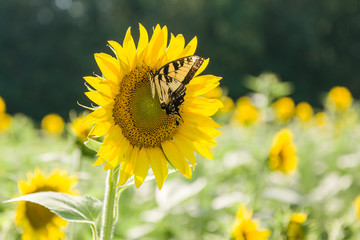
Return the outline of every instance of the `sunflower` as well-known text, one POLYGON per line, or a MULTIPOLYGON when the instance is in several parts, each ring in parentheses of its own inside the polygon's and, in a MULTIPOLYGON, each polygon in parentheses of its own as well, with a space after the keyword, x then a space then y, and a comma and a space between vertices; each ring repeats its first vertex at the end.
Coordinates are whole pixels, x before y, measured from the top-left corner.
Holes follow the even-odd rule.
MULTIPOLYGON (((27 240, 32 240, 36 239, 43 240, 53 240, 65 238, 65 235, 61 228, 66 226, 67 222, 53 213, 43 206, 29 202, 19 202, 19 204, 16 213, 16 224, 22 227, 23 230, 22 235, 22 239, 27 240)), ((50 191, 66 193, 74 195, 74 194, 78 193, 72 189, 76 182, 75 177, 69 177, 65 171, 55 170, 46 177, 40 169, 36 169, 34 174, 27 174, 28 181, 22 180, 18 181, 18 188, 21 195, 45 191, 50 191)))
POLYGON ((295 145, 292 140, 292 132, 288 129, 283 129, 274 136, 272 146, 269 155, 269 163, 268 161, 269 167, 273 170, 277 170, 282 172, 285 174, 293 173, 296 169, 298 162, 296 153, 296 149, 295 145))
POLYGON ((236 107, 234 113, 232 117, 232 123, 235 125, 251 125, 255 123, 259 120, 259 110, 254 106, 250 97, 244 96, 238 99, 236 103, 236 107))
POLYGON ((153 98, 149 78, 149 71, 155 71, 171 61, 194 54, 197 46, 197 37, 193 38, 185 47, 184 37, 180 34, 176 36, 171 34, 168 46, 168 31, 166 25, 162 28, 157 24, 149 41, 147 30, 139 23, 140 37, 136 47, 129 27, 126 33, 122 46, 113 40, 108 42, 116 57, 103 53, 95 54, 95 59, 102 73, 102 76, 85 77, 85 81, 94 88, 85 93, 87 97, 99 106, 92 108, 93 112, 88 115, 84 121, 94 125, 88 136, 93 137, 105 136, 102 144, 97 154, 98 158, 94 165, 104 164, 104 171, 120 165, 120 178, 117 186, 122 185, 133 175, 136 187, 141 186, 151 166, 160 190, 168 174, 168 162, 187 178, 191 178, 192 170, 189 163, 191 163, 194 170, 195 162, 194 151, 212 160, 210 148, 216 145, 214 138, 221 133, 216 128, 222 127, 210 118, 222 105, 221 101, 201 96, 219 85, 220 77, 209 75, 198 76, 208 65, 209 59, 206 59, 186 88, 185 101, 180 106, 180 113, 183 119, 179 121, 173 116, 168 115, 161 109, 158 97, 153 98))
POLYGON ((358 195, 355 200, 354 203, 355 215, 356 219, 360 220, 360 195, 358 195))
POLYGON ((330 121, 328 115, 324 112, 319 112, 314 115, 315 125, 320 128, 325 128, 325 126, 329 124, 330 121))
POLYGON ((223 105, 223 107, 219 109, 219 112, 222 113, 228 113, 235 109, 235 104, 232 98, 227 96, 225 96, 220 99, 222 101, 223 105))
POLYGON ((0 113, 5 113, 6 109, 6 105, 5 102, 1 96, 0 97, 0 113))
POLYGON ((285 123, 289 121, 293 116, 295 112, 295 104, 292 98, 288 97, 282 97, 274 102, 273 105, 272 104, 275 114, 275 116, 276 120, 282 123, 285 123))
POLYGON ((351 92, 345 87, 339 86, 337 86, 332 88, 329 92, 326 102, 327 106, 332 110, 340 111, 344 111, 350 108, 353 100, 351 92))
POLYGON ((252 211, 248 211, 244 205, 240 205, 237 212, 236 217, 233 228, 231 240, 267 240, 271 233, 269 230, 262 230, 258 229, 259 225, 259 224, 256 220, 252 219, 252 211))
POLYGON ((8 129, 10 126, 12 119, 11 115, 10 115, 6 113, 0 113, 0 131, 4 131, 8 129))
POLYGON ((303 123, 305 123, 309 122, 312 118, 313 114, 313 110, 310 104, 306 102, 301 102, 296 106, 295 110, 295 114, 299 120, 303 123))
POLYGON ((71 123, 70 127, 72 131, 77 138, 80 142, 84 142, 87 141, 87 137, 90 131, 91 127, 91 125, 89 124, 83 124, 84 118, 85 117, 76 117, 71 123))
POLYGON ((45 130, 46 133, 52 136, 60 136, 62 133, 64 129, 64 125, 65 125, 64 121, 61 116, 60 116, 57 114, 48 114, 42 119, 41 124, 42 129, 45 130))
POLYGON ((286 232, 287 239, 290 240, 304 240, 305 238, 305 232, 304 223, 307 219, 307 215, 304 213, 293 213, 291 216, 286 232))

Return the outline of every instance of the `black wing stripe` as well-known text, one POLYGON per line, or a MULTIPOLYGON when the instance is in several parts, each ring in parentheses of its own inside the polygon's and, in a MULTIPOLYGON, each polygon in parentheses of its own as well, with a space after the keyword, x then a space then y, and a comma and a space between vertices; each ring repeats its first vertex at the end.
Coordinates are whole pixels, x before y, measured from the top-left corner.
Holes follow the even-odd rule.
POLYGON ((177 62, 175 62, 177 61, 173 62, 173 65, 176 72, 179 68, 179 66, 177 62))
POLYGON ((196 72, 202 64, 204 60, 203 58, 197 58, 195 62, 182 82, 184 85, 188 84, 195 74, 196 72))
POLYGON ((164 75, 168 75, 169 71, 169 65, 165 65, 163 71, 164 75))
POLYGON ((170 77, 166 75, 164 75, 164 79, 165 78, 167 83, 169 83, 173 81, 174 80, 170 77))
POLYGON ((184 58, 180 59, 178 61, 180 65, 180 67, 183 67, 185 60, 184 62, 184 58))

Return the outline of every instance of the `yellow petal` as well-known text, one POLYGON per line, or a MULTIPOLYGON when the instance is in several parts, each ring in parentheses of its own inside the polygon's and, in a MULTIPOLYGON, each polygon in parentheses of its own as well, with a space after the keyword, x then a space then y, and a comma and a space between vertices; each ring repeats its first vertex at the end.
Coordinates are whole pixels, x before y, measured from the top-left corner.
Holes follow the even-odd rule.
POLYGON ((124 137, 124 141, 122 143, 123 147, 121 149, 119 153, 119 160, 120 162, 127 161, 130 157, 131 152, 133 147, 132 146, 128 140, 124 137))
POLYGON ((149 161, 157 183, 159 190, 161 190, 163 183, 167 177, 168 175, 168 164, 162 151, 158 148, 150 148, 145 150, 148 156, 149 161))
POLYGON ((213 159, 213 156, 209 149, 205 145, 198 142, 194 142, 195 151, 207 158, 211 160, 213 159))
POLYGON ((209 84, 213 84, 220 81, 223 78, 212 75, 200 75, 202 76, 195 77, 189 82, 188 86, 198 85, 203 86, 209 84))
POLYGON ((202 85, 198 84, 194 85, 188 85, 187 88, 187 96, 197 96, 204 95, 217 87, 221 83, 217 82, 207 82, 206 84, 202 85))
MULTIPOLYGON (((152 54, 153 56, 155 42, 157 42, 160 34, 161 33, 161 29, 159 25, 157 25, 154 30, 151 38, 145 52, 144 53, 144 63, 151 68, 154 68, 154 64, 155 58, 153 62, 152 60, 152 54)), ((160 39, 163 40, 163 38, 160 39)))
POLYGON ((195 52, 197 47, 197 37, 194 37, 188 44, 185 48, 180 55, 183 56, 189 56, 194 55, 195 52))
POLYGON ((109 159, 105 165, 103 170, 108 170, 113 168, 119 165, 123 162, 124 162, 124 157, 120 154, 122 154, 121 152, 126 150, 127 152, 129 149, 129 145, 125 143, 127 143, 126 139, 123 137, 118 144, 118 146, 121 145, 121 148, 116 146, 113 146, 114 150, 112 150, 107 154, 111 156, 107 159, 109 159))
MULTIPOLYGON (((164 34, 163 31, 159 30, 159 32, 153 42, 153 44, 151 48, 150 49, 150 53, 149 58, 150 62, 149 66, 157 68, 162 67, 158 64, 162 65, 159 58, 165 54, 164 38, 164 34)), ((154 34, 155 36, 155 33, 154 34)))
POLYGON ((127 55, 125 50, 118 42, 112 41, 108 41, 109 44, 114 51, 115 51, 116 55, 117 58, 120 64, 119 63, 120 71, 121 73, 125 74, 123 70, 127 68, 128 64, 128 60, 127 55), (121 67, 122 66, 124 67, 121 67))
POLYGON ((89 134, 89 137, 95 137, 93 136, 99 137, 104 135, 108 133, 110 128, 112 125, 112 123, 108 121, 103 121, 105 122, 98 122, 94 125, 89 134))
POLYGON ((127 53, 128 61, 128 65, 130 69, 132 69, 134 65, 134 62, 136 54, 136 47, 133 39, 131 33, 131 28, 130 26, 127 30, 123 43, 123 46, 127 53))
POLYGON ((213 76, 214 75, 204 75, 192 79, 190 82, 187 86, 187 96, 195 96, 204 95, 215 88, 219 85, 219 80, 221 80, 221 78, 213 76))
POLYGON ((189 124, 186 127, 187 130, 195 135, 196 134, 203 137, 201 137, 202 139, 207 138, 207 140, 211 141, 215 146, 215 141, 212 139, 220 135, 222 133, 217 129, 212 127, 208 127, 204 125, 200 127, 199 125, 191 124, 188 120, 189 124))
MULTIPOLYGON (((137 48, 137 55, 139 56, 144 51, 148 44, 149 38, 148 40, 148 35, 147 31, 143 26, 143 25, 139 23, 139 27, 140 35, 137 48)), ((140 62, 140 59, 139 60, 140 62)))
POLYGON ((185 111, 182 113, 182 117, 187 119, 187 123, 188 121, 189 123, 199 127, 216 128, 222 128, 222 126, 217 123, 210 117, 199 114, 190 113, 185 111))
POLYGON ((164 37, 163 42, 163 46, 166 47, 167 46, 168 36, 168 30, 166 24, 162 29, 163 35, 163 39, 164 37))
POLYGON ((216 99, 211 99, 203 97, 197 97, 191 98, 193 97, 187 97, 184 104, 186 104, 186 111, 188 112, 202 114, 206 116, 211 116, 215 114, 218 110, 218 109, 223 107, 223 104, 220 100, 216 99))
POLYGON ((91 125, 97 122, 98 121, 102 121, 100 120, 106 119, 107 113, 105 109, 105 108, 102 107, 97 109, 93 112, 84 117, 82 124, 87 125, 91 125))
POLYGON ((107 160, 101 157, 97 157, 99 158, 93 163, 93 166, 97 166, 102 164, 107 161, 107 160))
POLYGON ((24 180, 19 180, 18 183, 18 188, 21 194, 25 194, 28 188, 28 185, 26 181, 24 180))
POLYGON ((212 160, 213 158, 213 157, 209 149, 209 147, 215 145, 211 142, 214 140, 210 139, 205 139, 209 141, 200 140, 198 134, 194 134, 193 132, 189 131, 182 131, 180 134, 180 132, 177 134, 191 141, 193 146, 194 146, 194 150, 203 156, 207 158, 212 160))
POLYGON ((109 55, 104 53, 98 53, 94 55, 95 57, 95 59, 105 79, 110 80, 116 82, 118 82, 121 75, 120 72, 120 67, 117 60, 109 55))
POLYGON ((115 91, 112 90, 112 88, 110 88, 116 86, 111 84, 111 86, 107 83, 104 82, 107 81, 99 77, 94 77, 88 76, 83 78, 86 80, 84 81, 88 82, 91 86, 97 90, 102 94, 107 96, 111 98, 114 98, 115 96, 115 91))
POLYGON ((178 148, 177 147, 172 141, 164 141, 166 142, 162 142, 162 147, 164 151, 165 155, 171 164, 182 173, 185 177, 190 179, 192 174, 191 168, 190 167, 178 148))
POLYGON ((126 183, 126 182, 134 173, 134 171, 138 157, 139 148, 136 146, 134 146, 130 154, 130 157, 121 163, 120 172, 120 179, 117 185, 118 186, 120 186, 126 183))
POLYGON ((138 160, 137 160, 135 169, 134 174, 135 185, 138 189, 141 186, 145 179, 147 175, 149 168, 150 165, 149 162, 145 148, 142 148, 139 153, 138 160))
POLYGON ((111 98, 107 97, 96 91, 91 91, 93 92, 85 92, 85 94, 89 99, 95 103, 100 106, 105 106, 112 103, 114 101, 111 98))
POLYGON ((117 159, 119 158, 115 158, 113 159, 109 159, 104 166, 103 169, 105 171, 112 169, 120 164, 117 164, 117 159))
POLYGON ((195 164, 196 162, 194 154, 194 149, 193 145, 188 142, 184 137, 180 135, 177 135, 173 137, 174 143, 181 152, 193 166, 193 171, 195 168, 195 164))
POLYGON ((215 140, 212 138, 214 138, 222 133, 218 130, 214 128, 203 128, 205 127, 200 128, 196 126, 187 124, 188 125, 182 125, 180 130, 178 131, 181 132, 185 136, 186 136, 194 141, 200 141, 200 140, 210 146, 215 146, 216 144, 215 140))
POLYGON ((122 146, 123 147, 114 146, 111 144, 107 145, 107 148, 104 148, 104 153, 100 156, 102 156, 107 159, 107 161, 103 169, 104 170, 108 170, 113 168, 119 165, 123 162, 124 162, 124 157, 121 153, 125 151, 128 152, 130 148, 125 139, 126 138, 122 138, 120 143, 118 144, 122 146), (110 148, 109 152, 105 152, 105 151, 110 148))
POLYGON ((108 160, 116 158, 120 153, 121 149, 122 149, 127 146, 125 144, 125 139, 121 132, 121 131, 118 126, 113 126, 109 131, 109 133, 105 138, 97 154, 98 156, 102 156, 104 158, 108 160))
POLYGON ((174 36, 172 33, 170 41, 169 46, 166 53, 169 61, 172 61, 177 59, 180 58, 180 54, 183 50, 185 45, 185 40, 183 36, 183 35, 180 34, 175 37, 174 36))

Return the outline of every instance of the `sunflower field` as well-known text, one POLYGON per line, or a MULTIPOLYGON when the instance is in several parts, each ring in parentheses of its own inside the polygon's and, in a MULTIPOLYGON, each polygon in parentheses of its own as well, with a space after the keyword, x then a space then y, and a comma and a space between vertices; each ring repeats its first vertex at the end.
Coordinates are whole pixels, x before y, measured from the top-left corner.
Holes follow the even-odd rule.
MULTIPOLYGON (((171 36, 170 48, 174 57, 158 60, 153 49, 161 50, 162 44, 149 42, 144 29, 136 51, 131 35, 126 35, 123 47, 114 42, 110 44, 117 58, 99 54, 96 59, 103 74, 85 78, 89 85, 88 97, 101 107, 90 107, 82 112, 70 111, 68 123, 55 113, 47 114, 39 124, 23 114, 9 115, 6 108, 6 99, 0 98, 0 177, 1 183, 0 200, 0 239, 148 239, 233 239, 237 240, 286 239, 360 239, 360 142, 359 101, 353 98, 349 89, 337 85, 323 95, 323 106, 314 109, 305 99, 297 103, 289 96, 294 90, 290 82, 282 82, 275 73, 265 72, 258 76, 247 76, 245 85, 251 93, 234 100, 227 96, 231 90, 217 85, 220 78, 211 75, 193 76, 194 85, 189 84, 184 103, 180 105, 180 116, 167 114, 161 109, 157 97, 151 96, 151 86, 144 75, 177 58, 194 54, 196 47, 193 41, 179 49, 181 38, 171 36), (105 205, 110 204, 103 193, 114 195, 109 236, 103 228, 105 205), (111 67, 111 61, 121 61, 121 50, 131 60, 130 65, 120 67, 121 73, 111 67), (145 135, 132 135, 139 127, 146 128, 153 120, 162 126, 153 125, 145 135), (119 88, 111 80, 117 74, 125 74, 122 81, 128 84, 119 88), (123 104, 140 112, 138 117, 122 111, 123 104), (138 104, 139 97, 126 89, 135 87, 144 100, 138 104), (108 99, 95 93, 106 93, 116 102, 109 106, 108 99), (148 49, 148 57, 138 53, 139 48, 148 49), (148 68, 137 68, 136 61, 143 61, 148 68), (123 125, 133 127, 127 132, 123 125), (135 124, 126 125, 131 118, 135 124), (121 126, 121 130, 114 130, 114 126, 121 126), (143 105, 151 112, 142 111, 143 105), (130 153, 125 149, 132 145, 130 153), (171 143, 162 143, 171 138, 171 143), (103 187, 111 181, 113 185, 103 187)), ((160 34, 165 33, 165 28, 156 30, 160 34)))
MULTIPOLYGON (((5 96, 0 97, 0 240, 51 240, 66 239, 121 240, 130 239, 153 240, 164 239, 249 240, 360 239, 360 103, 348 88, 341 85, 334 85, 320 96, 321 104, 313 107, 308 99, 294 99, 297 90, 291 82, 284 81, 275 73, 266 71, 256 76, 246 75, 241 86, 248 92, 236 99, 230 97, 239 86, 232 88, 222 84, 222 77, 211 74, 213 60, 199 55, 200 42, 196 36, 190 39, 181 34, 172 34, 165 25, 156 24, 151 31, 139 23, 138 30, 128 27, 122 41, 107 41, 108 53, 94 53, 97 71, 88 73, 72 85, 82 89, 91 104, 87 104, 80 100, 76 109, 69 108, 67 118, 55 110, 46 114, 39 122, 22 113, 10 114, 5 96)), ((58 0, 54 4, 59 8, 79 15, 80 2, 58 0)), ((53 18, 46 7, 36 16, 44 25, 53 18)))

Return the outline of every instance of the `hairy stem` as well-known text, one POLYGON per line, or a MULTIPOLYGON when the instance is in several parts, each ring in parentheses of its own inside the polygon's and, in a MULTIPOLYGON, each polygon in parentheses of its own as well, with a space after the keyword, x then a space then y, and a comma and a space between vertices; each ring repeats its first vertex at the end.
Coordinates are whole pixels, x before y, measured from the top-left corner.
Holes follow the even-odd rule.
POLYGON ((118 180, 118 174, 119 176, 118 167, 116 167, 116 168, 108 170, 108 176, 107 174, 105 193, 103 210, 102 215, 102 222, 101 229, 100 240, 110 240, 112 237, 113 226, 115 209, 115 205, 116 189, 115 187, 118 180))

